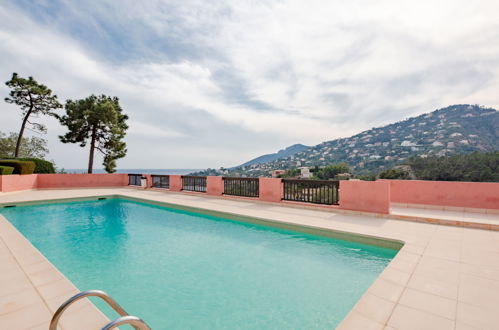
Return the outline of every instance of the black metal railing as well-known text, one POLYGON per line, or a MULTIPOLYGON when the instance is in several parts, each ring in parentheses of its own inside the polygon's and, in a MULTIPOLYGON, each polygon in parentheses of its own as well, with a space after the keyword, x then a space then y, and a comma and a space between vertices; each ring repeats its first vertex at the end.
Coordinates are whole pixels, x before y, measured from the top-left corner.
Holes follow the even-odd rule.
POLYGON ((152 181, 152 187, 157 188, 162 188, 169 189, 169 175, 151 175, 152 181))
POLYGON ((129 180, 129 185, 137 186, 141 186, 141 184, 142 174, 128 174, 129 180))
POLYGON ((229 195, 241 196, 248 197, 259 197, 259 178, 245 178, 223 177, 224 185, 224 194, 229 195))
POLYGON ((319 204, 336 205, 339 203, 339 181, 308 180, 287 179, 283 179, 284 187, 284 200, 306 202, 319 204))
POLYGON ((204 176, 182 176, 182 189, 187 191, 206 192, 206 177, 204 176))

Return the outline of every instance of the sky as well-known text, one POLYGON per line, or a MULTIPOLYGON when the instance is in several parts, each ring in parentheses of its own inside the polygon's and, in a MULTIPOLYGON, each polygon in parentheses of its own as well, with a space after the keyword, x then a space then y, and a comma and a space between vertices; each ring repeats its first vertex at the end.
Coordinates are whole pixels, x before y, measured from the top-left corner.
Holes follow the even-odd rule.
MULTIPOLYGON (((354 134, 453 104, 467 103, 499 108, 499 0, 442 0, 438 1, 370 0, 329 1, 277 0, 216 1, 194 0, 137 1, 125 0, 2 0, 0 4, 0 81, 8 81, 14 71, 24 77, 31 76, 51 88, 61 101, 84 98, 92 94, 118 96, 123 109, 130 116, 127 137, 128 155, 117 162, 119 168, 212 168, 235 166, 262 154, 273 152, 296 143, 311 145, 354 134)), ((62 144, 57 137, 66 131, 54 118, 41 118, 48 128, 49 157, 61 168, 86 168, 89 151, 74 144, 62 144)), ((18 131, 21 124, 20 111, 13 105, 0 102, 0 132, 18 131)), ((0 89, 2 99, 8 95, 8 88, 2 82, 0 89)), ((102 160, 98 156, 95 164, 98 169, 102 160)))

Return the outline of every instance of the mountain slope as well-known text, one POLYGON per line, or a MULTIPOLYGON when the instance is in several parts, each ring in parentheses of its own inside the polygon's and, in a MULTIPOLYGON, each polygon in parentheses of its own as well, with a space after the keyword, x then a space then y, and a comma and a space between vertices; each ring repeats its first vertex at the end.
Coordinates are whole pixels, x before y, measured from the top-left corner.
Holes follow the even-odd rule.
POLYGON ((278 159, 283 158, 294 155, 299 152, 302 152, 311 147, 301 144, 295 144, 284 149, 280 150, 276 153, 270 154, 266 154, 253 159, 245 163, 238 166, 238 167, 247 166, 255 164, 259 164, 273 161, 278 159))
POLYGON ((265 163, 241 166, 232 170, 229 174, 236 175, 261 176, 268 176, 271 170, 278 169, 285 169, 303 166, 322 166, 333 163, 344 162, 348 163, 356 173, 361 174, 381 170, 402 162, 411 156, 417 155, 424 157, 435 155, 439 156, 468 153, 474 151, 494 151, 499 150, 499 113, 496 109, 482 107, 477 105, 454 105, 445 108, 382 127, 367 130, 351 137, 327 141, 292 155, 284 157, 265 163))

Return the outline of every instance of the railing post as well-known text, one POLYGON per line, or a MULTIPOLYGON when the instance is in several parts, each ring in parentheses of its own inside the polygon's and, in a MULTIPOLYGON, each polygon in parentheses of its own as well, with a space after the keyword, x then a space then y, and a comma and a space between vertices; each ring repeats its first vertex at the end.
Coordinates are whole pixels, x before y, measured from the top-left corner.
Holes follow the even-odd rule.
POLYGON ((144 188, 148 189, 152 187, 152 179, 151 174, 145 174, 142 176, 146 178, 146 187, 144 188))
POLYGON ((182 177, 179 175, 170 175, 169 181, 170 187, 170 191, 175 191, 179 192, 182 191, 182 177))
POLYGON ((207 176, 206 181, 207 189, 207 193, 208 195, 219 196, 223 195, 224 189, 223 177, 221 176, 207 176))
POLYGON ((261 177, 263 178, 259 178, 259 199, 263 201, 274 202, 280 202, 283 198, 283 194, 282 179, 278 178, 265 178, 261 177))
POLYGON ((369 212, 387 214, 390 212, 390 181, 371 181, 349 180, 340 180, 340 208, 350 210, 365 212, 369 212))

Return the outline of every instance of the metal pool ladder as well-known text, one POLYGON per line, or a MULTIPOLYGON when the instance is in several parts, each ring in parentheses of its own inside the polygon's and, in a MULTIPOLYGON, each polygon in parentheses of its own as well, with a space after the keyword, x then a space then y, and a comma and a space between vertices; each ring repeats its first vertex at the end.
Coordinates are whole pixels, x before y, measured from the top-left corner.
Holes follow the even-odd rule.
POLYGON ((50 323, 49 330, 56 330, 58 322, 63 313, 70 305, 79 300, 91 296, 95 296, 102 299, 120 315, 120 317, 110 322, 103 327, 102 330, 110 330, 122 325, 128 324, 132 326, 137 330, 151 330, 151 328, 141 319, 137 317, 129 315, 118 303, 105 292, 98 290, 87 290, 79 293, 70 298, 61 305, 54 314, 50 323))

